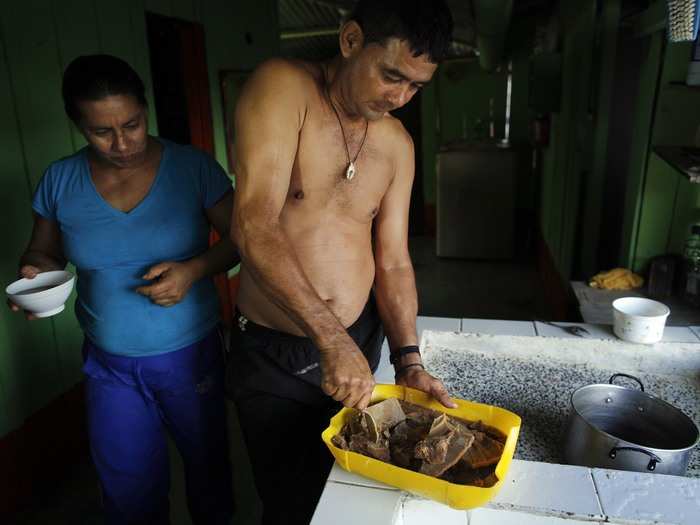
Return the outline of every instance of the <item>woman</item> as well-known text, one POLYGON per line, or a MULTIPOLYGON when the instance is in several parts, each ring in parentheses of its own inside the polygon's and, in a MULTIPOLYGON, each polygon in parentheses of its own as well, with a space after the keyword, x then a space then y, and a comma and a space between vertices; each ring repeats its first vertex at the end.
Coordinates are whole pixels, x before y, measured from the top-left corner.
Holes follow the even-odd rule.
POLYGON ((228 236, 232 202, 231 183, 217 163, 203 152, 148 135, 147 105, 142 81, 127 63, 110 55, 80 56, 67 67, 62 81, 65 110, 89 144, 73 155, 50 164, 33 196, 34 226, 31 241, 19 264, 22 277, 32 278, 40 272, 64 268, 68 261, 76 265, 78 275, 76 313, 85 335, 84 348, 88 426, 92 454, 103 491, 104 508, 108 523, 168 523, 169 462, 165 431, 170 433, 184 460, 189 510, 195 524, 229 523, 233 510, 223 390, 223 370, 217 294, 210 276, 236 265, 238 258, 228 236), (209 248, 207 235, 212 224, 224 240, 209 248))

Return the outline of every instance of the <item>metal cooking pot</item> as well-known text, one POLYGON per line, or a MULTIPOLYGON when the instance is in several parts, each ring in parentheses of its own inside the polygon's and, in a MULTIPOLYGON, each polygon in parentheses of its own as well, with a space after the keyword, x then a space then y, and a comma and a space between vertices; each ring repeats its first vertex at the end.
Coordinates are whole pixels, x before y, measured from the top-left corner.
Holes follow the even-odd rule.
POLYGON ((635 471, 653 472, 676 475, 684 475, 692 452, 700 438, 698 429, 692 420, 677 408, 660 399, 645 393, 643 384, 636 377, 625 374, 614 374, 607 384, 595 384, 578 388, 571 396, 571 407, 565 441, 564 459, 567 463, 586 466, 635 471), (638 382, 641 391, 614 384, 617 377, 626 377, 638 382))

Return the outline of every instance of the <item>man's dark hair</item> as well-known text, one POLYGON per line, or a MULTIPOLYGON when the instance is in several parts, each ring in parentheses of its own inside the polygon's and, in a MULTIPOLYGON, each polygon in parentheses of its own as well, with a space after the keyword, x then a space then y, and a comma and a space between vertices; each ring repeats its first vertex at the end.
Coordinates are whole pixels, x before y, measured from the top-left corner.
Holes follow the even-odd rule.
POLYGON ((453 21, 449 8, 444 0, 359 0, 354 10, 348 19, 356 21, 362 29, 365 37, 365 43, 376 43, 383 44, 391 37, 407 41, 415 57, 426 54, 431 62, 438 63, 446 58, 452 37, 453 21))
POLYGON ((62 92, 65 110, 70 119, 79 124, 81 116, 77 104, 81 101, 97 101, 111 95, 131 95, 143 106, 147 106, 144 84, 139 76, 126 61, 110 55, 86 55, 74 59, 67 67, 63 76, 62 92))

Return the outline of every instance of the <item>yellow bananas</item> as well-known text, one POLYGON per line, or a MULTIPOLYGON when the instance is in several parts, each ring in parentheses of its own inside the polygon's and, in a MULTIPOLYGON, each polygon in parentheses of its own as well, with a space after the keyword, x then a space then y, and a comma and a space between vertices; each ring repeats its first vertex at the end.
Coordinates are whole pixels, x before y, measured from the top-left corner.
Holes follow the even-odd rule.
POLYGON ((590 280, 589 285, 594 288, 610 290, 627 290, 640 287, 644 282, 642 277, 625 268, 615 268, 606 272, 599 273, 590 280))

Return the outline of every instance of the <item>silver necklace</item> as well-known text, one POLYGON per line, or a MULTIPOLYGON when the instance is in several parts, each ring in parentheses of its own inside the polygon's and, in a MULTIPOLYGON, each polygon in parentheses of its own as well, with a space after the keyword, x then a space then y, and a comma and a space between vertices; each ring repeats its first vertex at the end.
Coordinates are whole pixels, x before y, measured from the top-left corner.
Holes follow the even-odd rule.
POLYGON ((345 173, 346 180, 352 180, 357 172, 355 163, 364 145, 368 132, 369 119, 366 120, 366 126, 363 138, 357 153, 353 159, 351 159, 348 144, 340 116, 331 98, 327 77, 327 67, 325 71, 326 75, 326 92, 331 106, 337 118, 343 138, 348 161, 348 166, 345 173))

